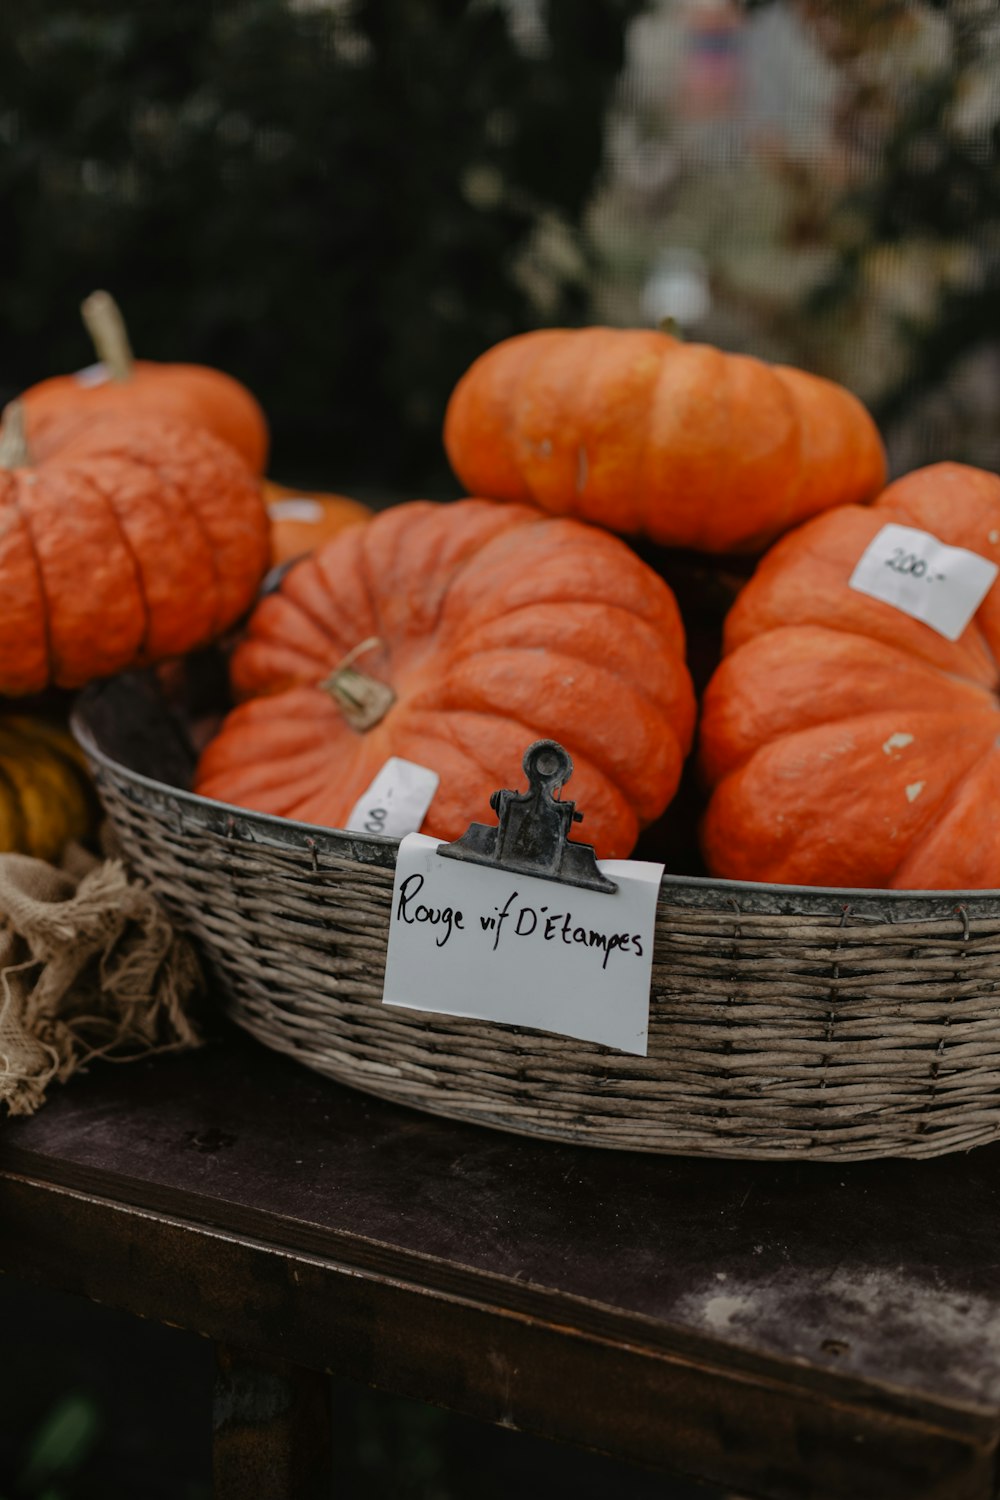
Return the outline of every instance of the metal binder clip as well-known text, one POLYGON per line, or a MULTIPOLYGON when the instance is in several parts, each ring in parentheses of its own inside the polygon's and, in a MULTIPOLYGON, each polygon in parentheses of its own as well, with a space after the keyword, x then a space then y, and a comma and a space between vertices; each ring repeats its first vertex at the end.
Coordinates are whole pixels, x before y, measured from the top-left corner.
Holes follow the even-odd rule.
POLYGON ((460 840, 437 846, 439 855, 613 894, 619 887, 598 870, 593 846, 568 839, 573 822, 583 820, 572 801, 557 800, 554 794, 572 776, 573 764, 569 753, 554 740, 539 740, 528 747, 523 759, 523 768, 531 785, 525 793, 502 788, 494 792, 489 801, 500 822, 496 827, 473 822, 460 840))

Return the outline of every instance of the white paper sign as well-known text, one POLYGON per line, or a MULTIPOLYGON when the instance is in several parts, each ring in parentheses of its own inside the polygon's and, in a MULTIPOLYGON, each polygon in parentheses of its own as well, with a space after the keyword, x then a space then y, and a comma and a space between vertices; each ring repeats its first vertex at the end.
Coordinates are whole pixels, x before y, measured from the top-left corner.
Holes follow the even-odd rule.
POLYGON ((324 513, 323 506, 318 502, 302 495, 271 500, 267 507, 269 515, 273 521, 285 520, 317 523, 322 520, 324 513))
POLYGON ((419 829, 438 787, 439 777, 437 773, 416 763, 397 757, 390 757, 350 813, 345 826, 348 830, 400 838, 419 829))
POLYGON ((851 588, 887 603, 922 622, 951 641, 959 639, 998 575, 998 566, 972 551, 947 545, 926 531, 889 523, 882 528, 863 553, 848 583, 851 588))
POLYGON ((662 865, 630 861, 599 861, 599 869, 619 885, 614 895, 440 856, 438 839, 412 833, 400 845, 396 868, 383 999, 389 1005, 532 1028, 600 1043, 633 1055, 646 1056, 654 926, 662 865))
POLYGON ((76 371, 74 378, 76 383, 83 387, 88 388, 101 385, 109 381, 110 375, 106 366, 102 361, 76 371))

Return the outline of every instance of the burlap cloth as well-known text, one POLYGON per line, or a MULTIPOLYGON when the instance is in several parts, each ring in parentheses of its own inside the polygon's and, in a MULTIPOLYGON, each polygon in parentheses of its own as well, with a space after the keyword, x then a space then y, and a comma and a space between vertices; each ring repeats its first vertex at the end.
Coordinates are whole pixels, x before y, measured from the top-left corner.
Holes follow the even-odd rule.
POLYGON ((44 1100, 50 1082, 63 1080, 97 1056, 119 1061, 199 1045, 199 1035, 184 1009, 200 984, 198 964, 188 943, 174 933, 149 890, 128 875, 118 859, 98 860, 77 846, 68 847, 60 868, 17 853, 0 855, 0 1114, 32 1114, 44 1100))

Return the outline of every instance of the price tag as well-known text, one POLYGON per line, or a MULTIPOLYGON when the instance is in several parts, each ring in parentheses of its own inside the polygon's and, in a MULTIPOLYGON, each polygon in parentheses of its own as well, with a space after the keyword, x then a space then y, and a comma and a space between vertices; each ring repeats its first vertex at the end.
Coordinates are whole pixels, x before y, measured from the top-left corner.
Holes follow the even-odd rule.
POLYGON ((347 830, 400 838, 419 829, 438 787, 439 777, 435 771, 401 758, 390 757, 350 813, 345 826, 347 830))
POLYGON ((272 520, 302 521, 309 523, 319 523, 323 518, 324 512, 321 504, 307 497, 295 496, 273 500, 268 503, 267 509, 272 520))
POLYGON ((889 523, 880 530, 859 559, 848 585, 857 591, 887 603, 922 622, 949 640, 958 640, 1000 572, 996 564, 971 551, 947 545, 926 531, 889 523))
POLYGON ((73 377, 80 386, 87 388, 98 386, 108 382, 110 378, 109 371, 103 362, 99 362, 78 370, 73 377))
POLYGON ((619 885, 614 895, 440 856, 439 840, 413 833, 400 844, 395 876, 383 1000, 388 1005, 537 1029, 599 1043, 638 1056, 646 1056, 654 926, 663 865, 630 861, 599 861, 599 868, 619 885))

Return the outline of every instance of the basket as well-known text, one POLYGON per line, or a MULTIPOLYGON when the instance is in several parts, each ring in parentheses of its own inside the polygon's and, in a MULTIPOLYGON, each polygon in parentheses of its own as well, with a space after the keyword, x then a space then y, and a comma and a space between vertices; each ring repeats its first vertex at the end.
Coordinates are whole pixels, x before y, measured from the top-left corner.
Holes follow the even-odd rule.
POLYGON ((196 940, 236 1022, 265 1044, 345 1084, 406 1105, 504 1130, 601 1147, 727 1157, 855 1160, 883 1156, 930 1157, 1000 1138, 1000 892, 926 893, 798 888, 665 876, 659 894, 647 1058, 537 1031, 384 1007, 381 998, 396 842, 311 827, 214 803, 187 791, 193 761, 184 726, 154 694, 150 678, 134 674, 85 691, 73 723, 128 861, 152 886, 176 923, 196 940))

